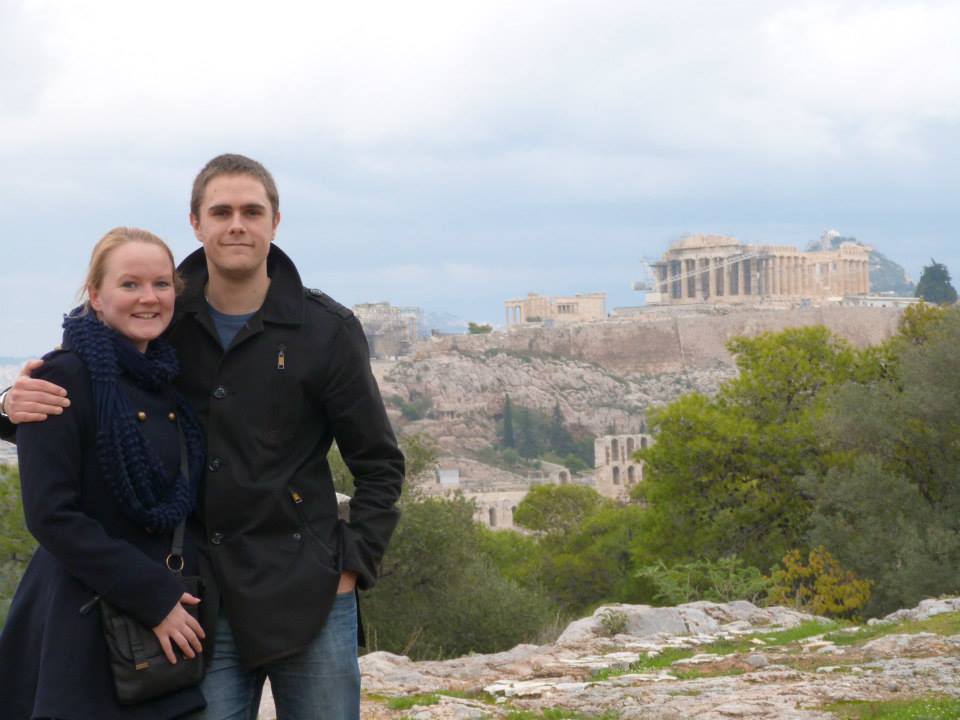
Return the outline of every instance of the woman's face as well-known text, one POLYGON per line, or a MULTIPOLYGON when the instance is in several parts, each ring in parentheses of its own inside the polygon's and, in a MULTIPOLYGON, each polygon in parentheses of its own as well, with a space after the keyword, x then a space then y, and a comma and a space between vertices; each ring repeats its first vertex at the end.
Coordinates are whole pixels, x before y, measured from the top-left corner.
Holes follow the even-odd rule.
POLYGON ((102 322, 131 340, 141 352, 145 351, 148 343, 162 334, 171 320, 175 301, 174 269, 169 257, 162 247, 146 242, 130 241, 112 250, 106 258, 104 277, 100 287, 89 289, 90 304, 102 322))

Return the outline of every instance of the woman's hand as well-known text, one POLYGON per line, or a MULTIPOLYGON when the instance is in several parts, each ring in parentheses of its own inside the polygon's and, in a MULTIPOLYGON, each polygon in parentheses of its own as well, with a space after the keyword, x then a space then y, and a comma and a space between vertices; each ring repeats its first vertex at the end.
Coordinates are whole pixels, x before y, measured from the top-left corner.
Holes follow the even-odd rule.
POLYGON ((159 641, 166 657, 171 664, 176 664, 177 660, 173 650, 172 643, 176 643, 186 657, 192 659, 202 651, 201 640, 205 639, 205 633, 197 620, 187 612, 183 605, 197 605, 202 601, 189 593, 183 593, 178 603, 157 627, 152 628, 159 641))

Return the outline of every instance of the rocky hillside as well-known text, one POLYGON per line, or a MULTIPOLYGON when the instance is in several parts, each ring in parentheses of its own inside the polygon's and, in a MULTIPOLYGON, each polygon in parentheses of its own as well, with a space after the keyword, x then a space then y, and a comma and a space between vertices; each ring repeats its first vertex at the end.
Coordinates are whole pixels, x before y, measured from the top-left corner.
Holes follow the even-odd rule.
POLYGON ((454 349, 398 363, 383 376, 382 392, 389 406, 399 407, 398 398, 408 403, 422 397, 430 401, 423 419, 409 421, 398 415, 396 419, 403 432, 424 432, 438 440, 442 449, 450 451, 477 450, 490 445, 495 437, 495 416, 501 413, 505 395, 509 394, 514 404, 550 413, 558 401, 566 423, 586 427, 592 434, 602 434, 611 426, 621 432, 638 431, 649 405, 663 404, 689 391, 713 392, 721 381, 733 376, 733 369, 724 364, 681 372, 639 375, 624 377, 595 364, 575 359, 495 348, 481 352, 454 349))
MULTIPOLYGON (((604 720, 731 720, 820 720, 857 717, 858 703, 921 700, 957 708, 957 714, 912 715, 908 717, 960 717, 960 598, 923 601, 918 607, 860 627, 847 626, 780 607, 761 608, 744 601, 721 604, 701 602, 670 608, 624 605, 601 607, 591 617, 573 622, 553 645, 523 645, 495 655, 473 655, 446 661, 418 662, 380 651, 361 657, 364 694, 362 717, 368 720, 422 720, 578 718, 604 720)), ((270 698, 265 698, 260 719, 272 720, 275 716, 270 698)))
POLYGON ((710 393, 737 371, 725 343, 733 337, 821 323, 858 346, 880 342, 894 333, 900 312, 892 308, 815 307, 807 308, 719 308, 696 306, 680 308, 661 308, 634 319, 549 328, 532 325, 482 335, 452 336, 419 344, 413 356, 377 373, 400 432, 424 432, 438 440, 442 452, 454 454, 483 449, 495 440, 495 417, 501 413, 505 395, 509 394, 514 404, 551 413, 557 401, 568 425, 581 425, 597 436, 612 427, 619 432, 639 432, 649 406, 665 404, 689 391, 710 393))

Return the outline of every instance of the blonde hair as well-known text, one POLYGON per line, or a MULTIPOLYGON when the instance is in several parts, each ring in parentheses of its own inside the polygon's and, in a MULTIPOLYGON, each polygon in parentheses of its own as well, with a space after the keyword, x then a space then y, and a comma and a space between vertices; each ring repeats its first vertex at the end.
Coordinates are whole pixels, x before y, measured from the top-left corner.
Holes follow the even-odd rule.
POLYGON ((80 295, 86 311, 90 312, 89 293, 90 288, 99 290, 105 278, 107 261, 111 253, 119 247, 131 242, 141 242, 157 246, 163 249, 169 258, 173 272, 174 290, 178 294, 183 290, 184 282, 177 272, 173 254, 169 247, 162 239, 150 232, 142 229, 129 227, 116 227, 109 231, 97 242, 92 251, 87 273, 80 295))

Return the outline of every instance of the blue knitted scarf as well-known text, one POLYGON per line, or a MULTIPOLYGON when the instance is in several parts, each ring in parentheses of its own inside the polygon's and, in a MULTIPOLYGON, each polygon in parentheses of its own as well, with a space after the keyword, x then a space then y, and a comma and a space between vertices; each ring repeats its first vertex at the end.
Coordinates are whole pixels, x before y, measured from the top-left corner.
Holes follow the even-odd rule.
POLYGON ((198 421, 180 393, 176 393, 177 415, 185 437, 188 455, 189 478, 178 471, 172 478, 157 453, 143 433, 134 408, 120 382, 121 374, 144 390, 155 392, 170 384, 180 369, 173 346, 161 339, 153 340, 143 354, 125 338, 99 321, 94 314, 77 309, 65 317, 63 324, 65 339, 85 364, 90 374, 96 407, 98 460, 105 478, 110 482, 115 500, 128 518, 153 532, 167 532, 175 528, 195 507, 198 481, 203 472, 205 441, 198 421))

